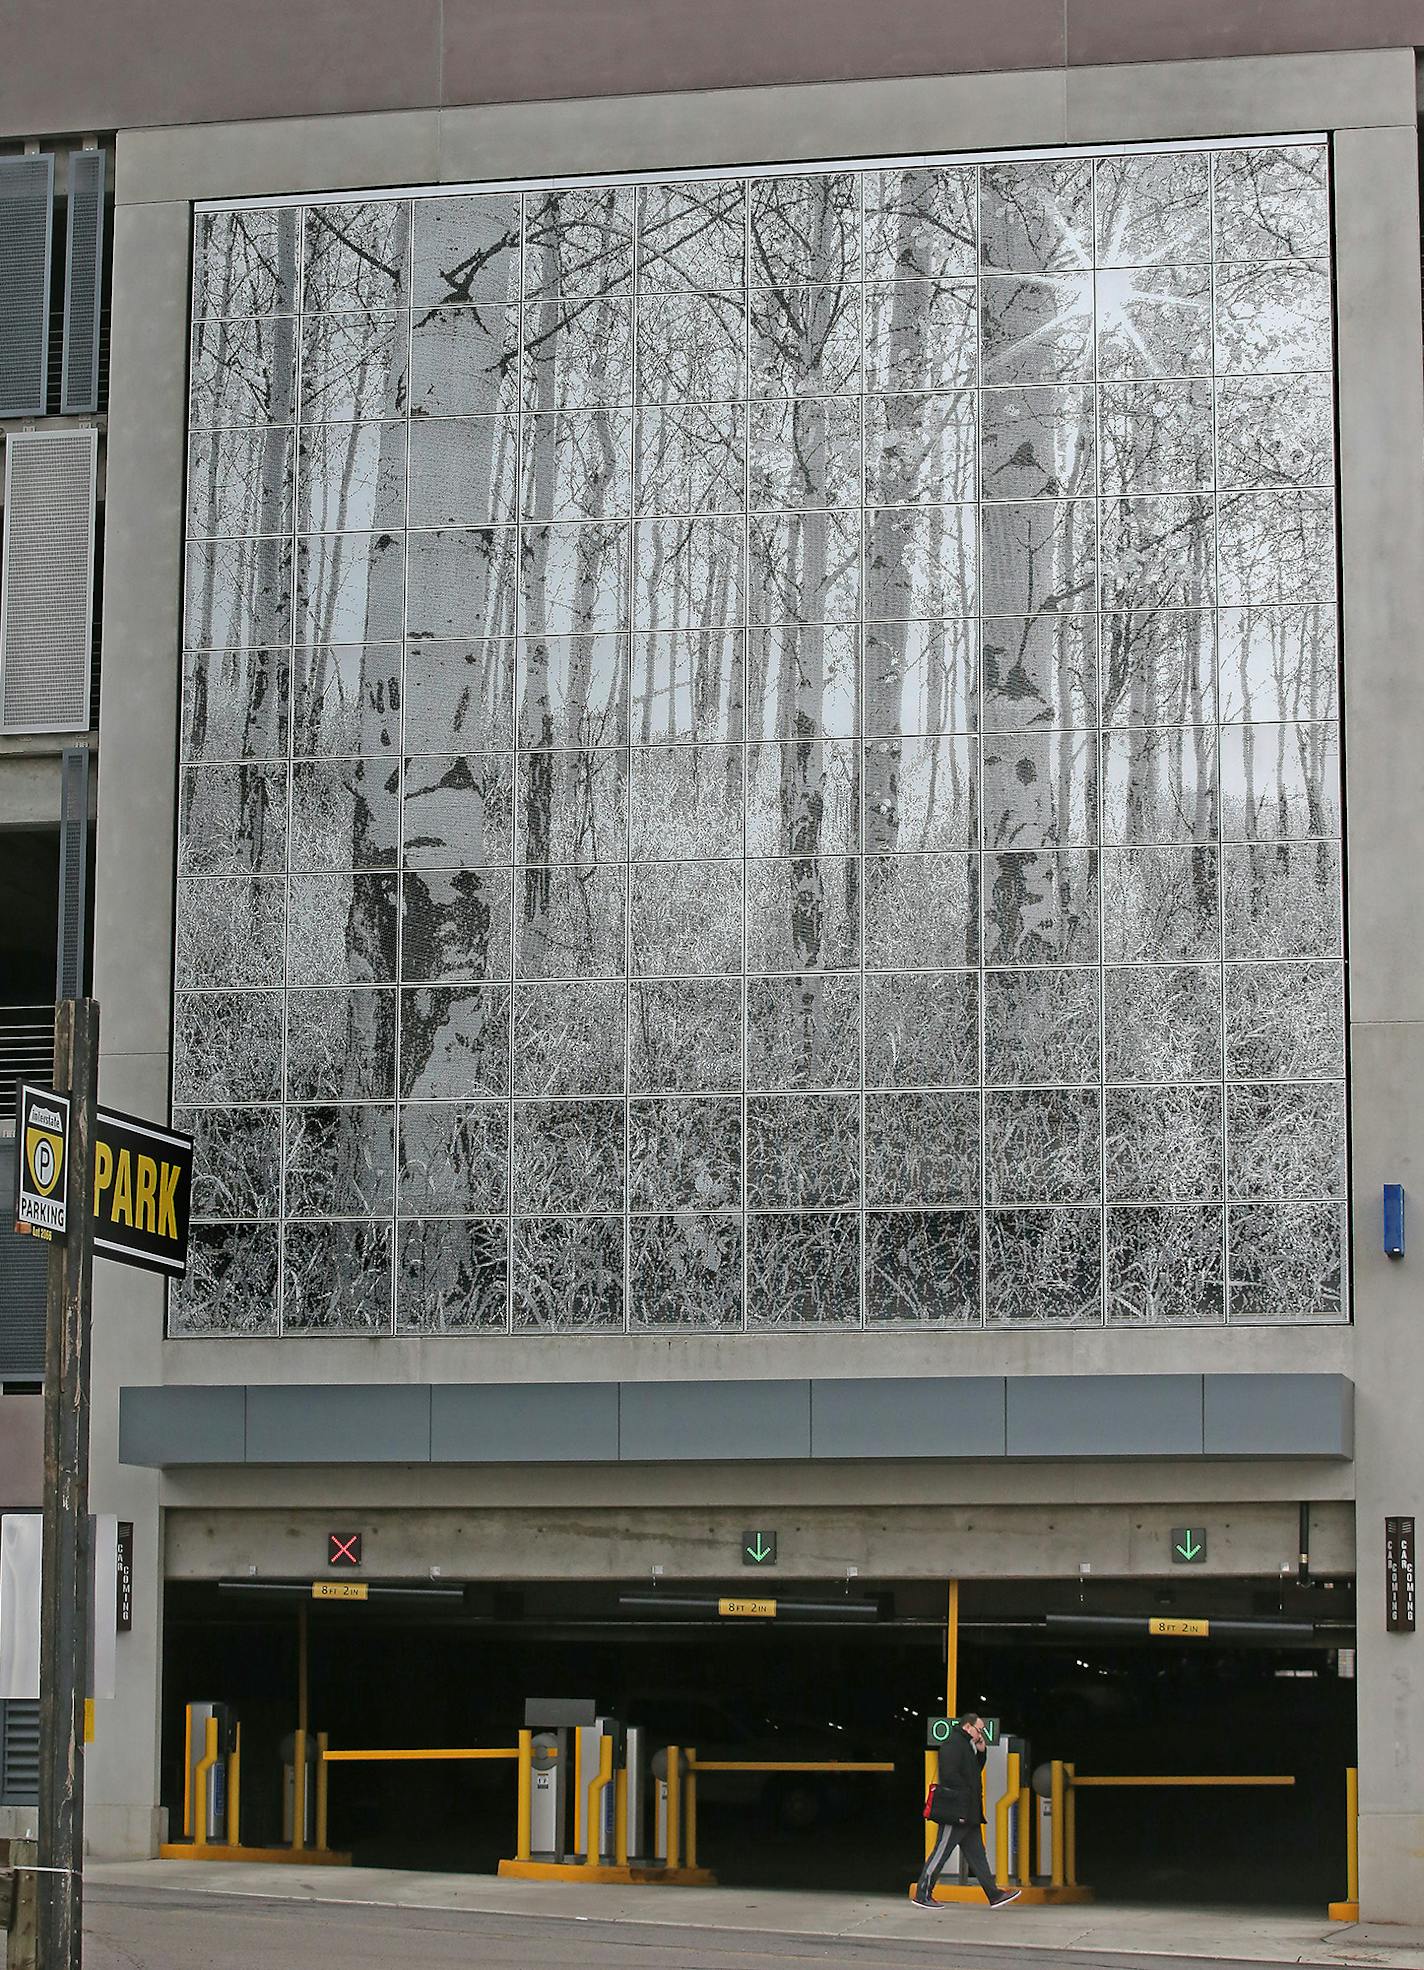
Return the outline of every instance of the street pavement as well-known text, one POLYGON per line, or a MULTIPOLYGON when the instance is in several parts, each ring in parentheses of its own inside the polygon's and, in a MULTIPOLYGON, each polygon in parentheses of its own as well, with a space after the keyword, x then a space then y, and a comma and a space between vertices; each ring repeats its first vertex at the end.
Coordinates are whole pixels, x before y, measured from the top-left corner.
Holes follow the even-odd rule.
MULTIPOLYGON (((807 1934, 604 1920, 576 1915, 557 1917, 373 1905, 296 1903, 245 1896, 190 1895, 171 1891, 96 1886, 86 1892, 85 1970, 348 1970, 442 1970, 454 1965, 468 1970, 743 1970, 911 1970, 936 1964, 943 1970, 1005 1970, 1006 1961, 1030 1961, 1034 1970, 1166 1970, 1169 1961, 1181 1970, 1224 1970, 1230 1960, 1031 1947, 1020 1920, 1016 1938, 1004 1933, 999 1943, 971 1942, 962 1935, 962 1918, 945 1910, 917 1917, 923 1932, 915 1936, 807 1934)), ((1354 1962, 1398 1962, 1394 1952, 1374 1951, 1354 1962)), ((1004 1926, 1013 1918, 1007 1909, 995 1918, 1004 1926)))
POLYGON ((797 1892, 646 1888, 613 1889, 503 1881, 486 1876, 180 1863, 91 1864, 85 1874, 85 1970, 447 1970, 714 1970, 909 1969, 934 1964, 945 1970, 1169 1970, 1286 1964, 1424 1970, 1424 1933, 1340 1926, 1306 1913, 1143 1907, 1052 1909, 950 1907, 922 1913, 896 1898, 797 1892))

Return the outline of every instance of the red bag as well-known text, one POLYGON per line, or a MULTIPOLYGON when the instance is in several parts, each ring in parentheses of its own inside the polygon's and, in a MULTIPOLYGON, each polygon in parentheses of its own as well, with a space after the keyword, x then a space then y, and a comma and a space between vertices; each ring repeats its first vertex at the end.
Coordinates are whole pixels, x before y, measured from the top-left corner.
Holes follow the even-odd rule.
POLYGON ((935 1785, 931 1784, 927 1792, 922 1817, 927 1821, 931 1819, 935 1789, 935 1785))

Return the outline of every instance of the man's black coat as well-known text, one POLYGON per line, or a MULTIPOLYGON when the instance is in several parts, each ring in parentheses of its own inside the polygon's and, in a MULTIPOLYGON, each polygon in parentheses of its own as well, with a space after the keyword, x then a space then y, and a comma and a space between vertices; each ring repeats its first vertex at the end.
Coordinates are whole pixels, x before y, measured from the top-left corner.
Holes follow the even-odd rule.
POLYGON ((982 1783, 985 1754, 977 1751, 963 1730, 956 1727, 947 1743, 939 1749, 939 1775, 934 1802, 934 1818, 942 1824, 954 1822, 971 1822, 977 1825, 984 1822, 982 1783))

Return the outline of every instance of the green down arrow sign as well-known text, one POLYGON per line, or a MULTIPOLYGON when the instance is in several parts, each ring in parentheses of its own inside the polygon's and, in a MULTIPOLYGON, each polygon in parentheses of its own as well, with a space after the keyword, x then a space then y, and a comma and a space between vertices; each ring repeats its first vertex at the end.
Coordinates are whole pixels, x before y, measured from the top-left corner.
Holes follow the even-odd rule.
POLYGON ((763 1566, 774 1564, 777 1556, 777 1533, 760 1530, 755 1530, 743 1533, 742 1560, 744 1565, 763 1566))
POLYGON ((1172 1559, 1175 1564, 1201 1563, 1205 1561, 1207 1549, 1206 1528, 1172 1528, 1172 1559))

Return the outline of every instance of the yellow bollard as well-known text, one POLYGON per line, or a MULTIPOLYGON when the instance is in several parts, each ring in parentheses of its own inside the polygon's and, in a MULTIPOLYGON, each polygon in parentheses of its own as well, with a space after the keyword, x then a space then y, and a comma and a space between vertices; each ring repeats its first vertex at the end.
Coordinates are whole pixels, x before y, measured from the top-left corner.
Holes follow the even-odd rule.
POLYGON ((305 1826, 306 1798, 306 1729, 298 1728, 294 1735, 294 1762, 293 1829, 292 1852, 302 1852, 306 1851, 305 1826))
POLYGON ((1064 1840, 1066 1885, 1073 1886, 1077 1885, 1076 1803, 1075 1766, 1070 1762, 1064 1765, 1065 1787, 1064 1805, 1065 1819, 1064 1840))
POLYGON ((995 1806, 996 1874, 1005 1883, 1013 1879, 1009 1863, 1011 1814, 1017 1802, 1020 1788, 1020 1753, 1009 1752, 1006 1763, 1006 1790, 995 1806))
POLYGON ((1051 1861, 1050 1882, 1052 1887, 1061 1889, 1065 1884, 1065 1805, 1064 1764, 1059 1759, 1051 1762, 1050 1812, 1051 1816, 1051 1861))
POLYGON ((520 1861, 528 1861, 531 1854, 532 1830, 532 1729, 521 1729, 518 1734, 518 1772, 516 1857, 520 1861))
POLYGON ((697 1864, 697 1778, 695 1749, 689 1747, 686 1753, 684 1786, 685 1792, 683 1819, 683 1864, 688 1868, 695 1868, 697 1864))
POLYGON ((667 1787, 667 1808, 666 1821, 667 1843, 667 1867, 673 1870, 680 1865, 682 1784, 681 1752, 679 1747, 669 1746, 666 1751, 667 1765, 666 1781, 667 1787))
POLYGON ((1031 1783, 1026 1780, 1021 1785, 1017 1804, 1018 1818, 1018 1848, 1019 1870, 1017 1885, 1027 1887, 1032 1885, 1033 1873, 1033 1793, 1031 1783))
POLYGON ((234 1729, 234 1747, 228 1762, 227 1797, 227 1842, 232 1847, 240 1847, 241 1723, 236 1723, 234 1729))
POLYGON ((194 1807, 192 1781, 193 1766, 192 1749, 193 1706, 185 1706, 184 1750, 184 1789, 183 1822, 184 1838, 191 1841, 194 1837, 194 1807))
POLYGON ((1346 1771, 1347 1856, 1347 1895, 1346 1900, 1329 1903, 1327 1911, 1329 1920, 1356 1923, 1359 1918, 1358 1769, 1350 1766, 1346 1771))
POLYGON ((600 1738, 598 1772, 589 1784, 587 1800, 587 1862, 595 1869, 602 1864, 602 1812, 604 1795, 613 1778, 613 1759, 614 1743, 611 1736, 605 1735, 600 1738))
POLYGON ((199 1763, 196 1774, 196 1803, 197 1845, 209 1845, 219 1837, 219 1830, 210 1826, 208 1818, 207 1778, 218 1759, 218 1727, 216 1717, 210 1716, 206 1721, 204 1755, 199 1763))
POLYGON ((627 1770, 625 1766, 615 1774, 615 1862, 620 1867, 626 1867, 628 1863, 627 1782, 627 1770))
POLYGON ((315 1843, 318 1851, 325 1851, 328 1846, 329 1767, 327 1761, 329 1735, 323 1732, 317 1735, 316 1799, 315 1810, 315 1843))
POLYGON ((1358 1768, 1352 1767, 1346 1771, 1347 1814, 1347 1899, 1358 1907, 1359 1897, 1359 1829, 1358 1768))

